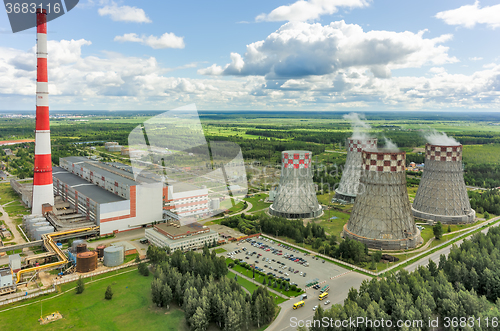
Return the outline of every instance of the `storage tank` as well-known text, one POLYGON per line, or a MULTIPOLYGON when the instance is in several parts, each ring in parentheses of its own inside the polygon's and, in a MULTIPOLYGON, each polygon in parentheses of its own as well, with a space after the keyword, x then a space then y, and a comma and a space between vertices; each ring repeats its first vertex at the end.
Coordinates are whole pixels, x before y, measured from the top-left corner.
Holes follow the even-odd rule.
POLYGON ((111 246, 104 249, 104 258, 103 262, 105 266, 110 267, 118 266, 119 265, 123 263, 124 259, 124 251, 122 246, 111 246))
POLYGON ((77 240, 74 240, 72 244, 71 248, 74 252, 76 251, 76 247, 80 244, 83 244, 84 242, 84 240, 80 240, 81 239, 77 240))
POLYGON ((28 227, 28 236, 35 240, 39 240, 41 239, 37 239, 36 230, 41 227, 46 227, 50 226, 50 223, 45 221, 46 222, 39 222, 32 224, 28 227))
POLYGON ((97 253, 94 251, 88 251, 90 252, 77 253, 77 258, 76 271, 80 273, 85 273, 90 272, 96 269, 97 267, 97 253))
POLYGON ((87 245, 85 243, 81 243, 76 246, 76 251, 77 255, 78 253, 82 253, 87 251, 87 245))
POLYGON ((103 258, 104 254, 104 249, 107 247, 104 245, 99 245, 101 246, 97 246, 96 251, 97 249, 98 257, 99 258, 103 258))
POLYGON ((41 240, 43 234, 47 234, 55 232, 54 231, 54 227, 50 226, 45 226, 41 227, 38 227, 34 232, 34 236, 35 240, 41 240))

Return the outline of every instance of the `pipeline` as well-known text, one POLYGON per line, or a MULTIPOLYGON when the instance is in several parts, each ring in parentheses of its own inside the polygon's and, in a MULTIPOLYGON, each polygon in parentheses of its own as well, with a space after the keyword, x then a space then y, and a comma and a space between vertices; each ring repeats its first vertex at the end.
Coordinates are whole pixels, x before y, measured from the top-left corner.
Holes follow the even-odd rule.
POLYGON ((60 257, 60 261, 40 266, 24 269, 18 271, 17 276, 16 284, 20 282, 22 274, 34 271, 50 268, 61 265, 66 264, 68 261, 67 257, 64 254, 53 241, 53 238, 64 235, 92 230, 98 231, 99 229, 98 225, 97 227, 89 227, 65 231, 42 235, 44 242, 44 246, 47 250, 51 249, 60 257))

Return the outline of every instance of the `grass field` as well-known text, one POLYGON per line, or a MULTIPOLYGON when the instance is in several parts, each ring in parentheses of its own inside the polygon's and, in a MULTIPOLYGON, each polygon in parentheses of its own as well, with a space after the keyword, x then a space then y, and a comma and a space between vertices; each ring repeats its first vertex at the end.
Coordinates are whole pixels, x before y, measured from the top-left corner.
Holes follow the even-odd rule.
POLYGON ((340 234, 343 230, 343 226, 346 224, 349 219, 350 215, 339 211, 333 210, 326 210, 324 215, 321 217, 322 221, 318 223, 325 229, 328 234, 337 236, 337 238, 340 238, 340 234), (333 217, 336 217, 336 219, 329 219, 333 217))
POLYGON ((0 309, 1 330, 63 330, 67 329, 90 330, 170 330, 175 331, 188 329, 183 320, 185 316, 181 310, 173 308, 169 311, 154 306, 151 301, 151 291, 149 290, 152 276, 146 277, 140 275, 134 267, 132 271, 85 285, 85 291, 78 296, 72 288, 77 284, 73 283, 65 284, 61 287, 62 291, 71 290, 55 298, 45 297, 40 305, 40 299, 23 302, 19 305, 33 302, 33 304, 23 307, 6 311, 10 306, 0 309), (38 321, 41 307, 45 316, 57 311, 64 315, 62 319, 41 327, 38 321), (108 301, 103 298, 107 285, 111 285, 114 293, 113 299, 108 301))
POLYGON ((226 249, 222 248, 217 248, 216 247, 215 252, 218 254, 226 252, 226 249))
POLYGON ((463 160, 468 163, 477 164, 491 163, 492 164, 500 164, 500 144, 489 144, 487 145, 463 145, 463 160))
POLYGON ((252 204, 252 208, 248 212, 252 212, 264 209, 270 206, 272 204, 268 203, 264 202, 264 201, 268 196, 267 194, 262 193, 260 194, 256 194, 252 197, 243 199, 252 204), (262 199, 263 201, 258 201, 262 199))
POLYGON ((0 186, 0 204, 3 205, 11 201, 17 200, 20 198, 19 197, 12 188, 11 189, 10 183, 1 183, 0 186))

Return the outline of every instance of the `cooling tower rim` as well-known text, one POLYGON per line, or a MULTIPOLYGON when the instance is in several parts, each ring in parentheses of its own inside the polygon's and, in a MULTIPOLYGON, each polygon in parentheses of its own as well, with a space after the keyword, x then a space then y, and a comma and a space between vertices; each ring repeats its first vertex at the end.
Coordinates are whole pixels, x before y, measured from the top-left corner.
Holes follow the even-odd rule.
POLYGON ((350 137, 346 139, 350 142, 355 142, 353 141, 359 142, 374 141, 378 141, 378 138, 373 137, 372 139, 372 137, 364 138, 356 138, 350 137))
POLYGON ((406 153, 407 152, 394 149, 390 149, 385 148, 381 149, 369 149, 363 150, 363 153, 369 154, 386 155, 406 155, 406 153))
POLYGON ((433 147, 463 147, 463 145, 459 143, 455 145, 443 144, 436 144, 426 143, 426 145, 424 146, 428 147, 426 146, 433 147))
POLYGON ((286 153, 290 154, 291 153, 312 153, 311 151, 303 150, 284 150, 286 151, 282 151, 282 154, 286 153))

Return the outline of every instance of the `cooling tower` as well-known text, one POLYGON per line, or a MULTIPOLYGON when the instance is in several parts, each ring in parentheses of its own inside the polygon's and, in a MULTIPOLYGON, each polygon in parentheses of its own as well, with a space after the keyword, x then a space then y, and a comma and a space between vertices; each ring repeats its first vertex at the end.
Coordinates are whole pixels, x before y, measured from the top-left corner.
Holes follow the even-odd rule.
POLYGON ((338 187, 335 191, 335 199, 343 200, 347 202, 353 203, 358 193, 359 182, 361 174, 362 158, 362 151, 369 149, 376 149, 377 145, 377 138, 362 138, 360 139, 348 138, 346 142, 347 152, 346 162, 343 171, 341 180, 338 187))
POLYGON ((282 165, 280 181, 273 204, 269 208, 269 213, 274 216, 278 216, 292 219, 318 217, 322 211, 317 199, 315 190, 315 186, 312 180, 311 162, 312 158, 312 153, 308 151, 284 151, 282 154, 282 165))
POLYGON ((427 144, 424 170, 412 208, 413 215, 417 218, 426 220, 439 221, 444 224, 471 223, 475 222, 475 211, 471 208, 463 176, 462 157, 462 145, 450 146, 443 146, 427 144))
POLYGON ((396 250, 416 247, 421 241, 420 233, 414 222, 407 192, 405 166, 405 152, 390 150, 368 150, 362 152, 362 171, 360 181, 362 188, 355 201, 350 219, 344 227, 344 236, 364 243, 370 248, 386 250, 396 250))

